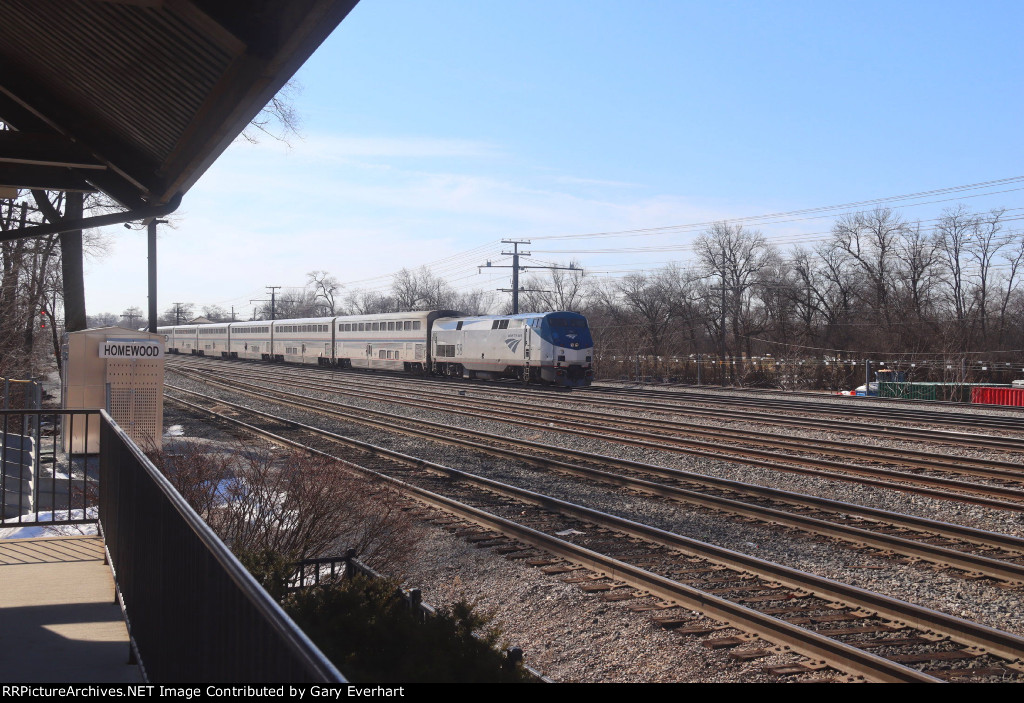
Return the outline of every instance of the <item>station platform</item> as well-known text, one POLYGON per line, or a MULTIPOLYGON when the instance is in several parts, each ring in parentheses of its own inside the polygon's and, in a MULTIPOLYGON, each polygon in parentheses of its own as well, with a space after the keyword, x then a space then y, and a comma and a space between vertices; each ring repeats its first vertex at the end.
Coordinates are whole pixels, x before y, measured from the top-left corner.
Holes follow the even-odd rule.
POLYGON ((3 645, 0 649, 0 683, 142 683, 139 667, 128 663, 129 651, 128 635, 121 608, 115 601, 113 577, 109 566, 104 563, 103 540, 97 536, 75 536, 0 540, 0 620, 3 630, 3 645))

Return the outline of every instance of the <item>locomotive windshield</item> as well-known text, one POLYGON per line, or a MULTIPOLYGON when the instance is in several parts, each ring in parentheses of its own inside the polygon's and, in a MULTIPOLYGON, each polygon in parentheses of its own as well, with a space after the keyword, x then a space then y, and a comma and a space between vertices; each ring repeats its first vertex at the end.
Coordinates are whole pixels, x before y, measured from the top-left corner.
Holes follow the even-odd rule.
POLYGON ((557 346, 578 349, 588 348, 594 346, 586 318, 581 315, 573 313, 560 313, 545 316, 541 318, 540 335, 557 346))

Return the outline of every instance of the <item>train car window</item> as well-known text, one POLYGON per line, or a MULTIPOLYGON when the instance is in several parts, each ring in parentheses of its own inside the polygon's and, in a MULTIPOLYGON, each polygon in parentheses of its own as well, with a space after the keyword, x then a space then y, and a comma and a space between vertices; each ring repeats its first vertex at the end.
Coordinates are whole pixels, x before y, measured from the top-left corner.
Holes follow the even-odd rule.
POLYGON ((509 320, 505 319, 496 321, 498 323, 497 328, 500 329, 507 329, 509 324, 509 320))
POLYGON ((395 323, 392 321, 387 323, 387 331, 394 331, 395 327, 395 323))
POLYGON ((358 330, 356 331, 363 331, 364 329, 364 323, 358 323, 358 330))
POLYGON ((380 327, 380 323, 372 323, 372 327, 371 331, 379 331, 380 327))
POLYGON ((420 330, 421 328, 421 321, 416 320, 418 321, 413 321, 413 330, 420 330))
POLYGON ((411 321, 404 321, 403 326, 404 324, 404 331, 410 331, 412 327, 412 325, 411 321))
POLYGON ((394 353, 394 357, 396 360, 400 358, 400 352, 396 350, 394 353))
POLYGON ((499 325, 499 321, 498 320, 494 320, 492 323, 492 325, 491 329, 498 329, 499 325))
POLYGON ((457 323, 456 330, 461 330, 463 327, 463 323, 464 322, 460 321, 457 323))
POLYGON ((385 350, 380 350, 379 353, 379 358, 383 359, 386 358, 385 355, 385 350))

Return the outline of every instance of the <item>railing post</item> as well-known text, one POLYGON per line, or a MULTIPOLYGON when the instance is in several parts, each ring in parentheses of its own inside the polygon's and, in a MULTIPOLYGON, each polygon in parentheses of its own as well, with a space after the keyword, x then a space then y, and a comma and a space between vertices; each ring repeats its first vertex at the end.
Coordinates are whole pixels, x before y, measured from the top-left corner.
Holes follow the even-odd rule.
POLYGON ((353 563, 356 555, 356 550, 353 548, 348 548, 345 553, 344 559, 345 565, 345 571, 342 578, 352 578, 354 575, 353 571, 354 567, 353 563))
POLYGON ((420 619, 424 620, 424 614, 421 607, 422 603, 422 593, 420 588, 414 588, 409 590, 409 603, 411 611, 420 619))
POLYGON ((506 650, 503 668, 507 671, 512 671, 522 662, 524 657, 523 651, 519 646, 514 646, 506 650))

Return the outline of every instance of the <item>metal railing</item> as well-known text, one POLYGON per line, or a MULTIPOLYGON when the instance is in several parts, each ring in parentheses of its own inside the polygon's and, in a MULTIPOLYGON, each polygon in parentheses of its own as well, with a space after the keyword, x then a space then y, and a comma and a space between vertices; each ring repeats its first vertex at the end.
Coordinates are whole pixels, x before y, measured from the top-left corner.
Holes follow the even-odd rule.
POLYGON ((11 516, 4 527, 98 522, 129 633, 133 657, 149 682, 345 682, 344 677, 298 628, 144 454, 104 410, 31 411, 2 410, 0 503, 11 516))
POLYGON ((0 507, 0 515, 7 527, 18 526, 95 523, 97 519, 96 504, 96 482, 98 478, 98 431, 100 420, 99 410, 6 410, 0 410, 0 507), (78 437, 75 443, 61 439, 78 437))
MULTIPOLYGON (((373 580, 384 579, 382 575, 356 558, 355 550, 349 549, 344 556, 327 557, 306 559, 293 564, 295 571, 287 585, 288 590, 295 590, 360 575, 373 580)), ((419 588, 407 589, 396 588, 395 597, 402 599, 411 611, 421 620, 436 614, 436 609, 422 601, 422 594, 419 588)))
POLYGON ((225 545, 106 412, 102 412, 99 494, 99 520, 134 649, 147 678, 152 681, 281 682, 345 682, 344 678, 246 570, 225 545))

